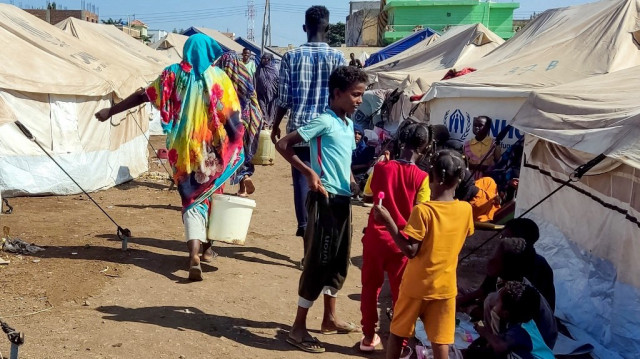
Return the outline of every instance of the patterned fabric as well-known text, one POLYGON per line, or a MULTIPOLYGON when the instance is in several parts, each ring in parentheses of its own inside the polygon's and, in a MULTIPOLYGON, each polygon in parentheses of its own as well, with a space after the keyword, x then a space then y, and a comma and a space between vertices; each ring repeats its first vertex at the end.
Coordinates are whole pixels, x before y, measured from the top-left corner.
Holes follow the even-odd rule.
POLYGON ((229 77, 235 88, 239 99, 242 110, 242 121, 245 127, 244 142, 245 165, 236 173, 232 179, 231 184, 237 184, 246 175, 251 176, 254 172, 251 160, 257 149, 259 134, 261 128, 263 115, 259 105, 252 77, 243 63, 238 58, 237 54, 233 51, 223 54, 219 61, 218 65, 229 77))
POLYGON ((262 62, 257 70, 255 77, 256 89, 258 100, 264 116, 263 121, 263 127, 270 127, 273 123, 276 112, 276 103, 278 96, 279 71, 274 64, 273 55, 269 54, 265 54, 262 58, 266 57, 270 59, 267 65, 262 65, 262 62))
POLYGON ((221 70, 211 65, 218 54, 212 50, 212 38, 193 35, 185 44, 185 59, 199 59, 191 61, 200 66, 199 71, 186 61, 166 67, 162 73, 146 90, 149 100, 161 112, 162 126, 167 136, 166 144, 169 151, 169 159, 182 201, 183 212, 197 205, 202 212, 208 211, 208 198, 234 173, 244 160, 242 148, 244 129, 240 116, 241 107, 235 90, 228 76, 221 70), (205 62, 210 63, 205 69, 205 62))
POLYGON ((305 125, 324 112, 328 105, 329 97, 328 79, 330 75, 337 67, 347 65, 346 59, 340 51, 329 47, 326 43, 313 42, 304 44, 298 48, 288 51, 283 57, 281 62, 278 106, 292 110, 287 125, 287 133, 292 132, 305 125))

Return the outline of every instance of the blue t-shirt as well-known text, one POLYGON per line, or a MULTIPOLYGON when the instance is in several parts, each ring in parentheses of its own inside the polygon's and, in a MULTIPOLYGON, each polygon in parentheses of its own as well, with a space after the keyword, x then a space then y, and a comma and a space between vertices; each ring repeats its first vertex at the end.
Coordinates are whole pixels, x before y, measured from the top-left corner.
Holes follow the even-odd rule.
POLYGON ((351 196, 350 182, 351 172, 352 151, 356 148, 353 124, 351 120, 347 118, 346 123, 328 108, 325 112, 297 130, 304 141, 310 143, 311 157, 311 167, 320 178, 323 185, 328 192, 336 195, 351 196))
POLYGON ((531 321, 510 326, 502 337, 507 343, 509 351, 517 355, 523 359, 553 359, 555 358, 551 349, 545 343, 534 321, 532 319, 531 321))

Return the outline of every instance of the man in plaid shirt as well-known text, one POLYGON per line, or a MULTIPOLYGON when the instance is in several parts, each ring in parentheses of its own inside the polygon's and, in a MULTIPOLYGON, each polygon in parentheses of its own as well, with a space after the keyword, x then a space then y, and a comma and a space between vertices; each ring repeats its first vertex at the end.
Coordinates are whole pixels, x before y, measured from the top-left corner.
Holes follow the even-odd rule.
MULTIPOLYGON (((278 109, 270 137, 275 144, 280 137, 280 124, 287 110, 291 110, 286 129, 287 133, 293 132, 324 112, 328 106, 329 94, 328 82, 330 74, 338 67, 348 65, 344 56, 339 50, 330 48, 327 42, 327 35, 329 27, 329 12, 325 6, 313 6, 305 12, 305 24, 302 29, 307 33, 308 42, 295 49, 288 51, 283 57, 281 62, 279 88, 278 109)), ((309 188, 304 175, 292 167, 295 209, 298 225, 296 235, 303 238, 307 223, 307 213, 305 207, 305 202, 309 188)), ((296 155, 309 167, 310 153, 308 144, 304 144, 295 148, 296 155)))

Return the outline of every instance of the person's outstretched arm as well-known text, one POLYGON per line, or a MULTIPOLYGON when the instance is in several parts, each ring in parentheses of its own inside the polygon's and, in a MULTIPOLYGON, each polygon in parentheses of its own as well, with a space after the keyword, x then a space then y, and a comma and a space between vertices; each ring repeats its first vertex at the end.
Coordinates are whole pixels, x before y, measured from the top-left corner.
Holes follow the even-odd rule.
POLYGON ((401 233, 391 217, 391 216, 386 208, 376 203, 373 208, 375 220, 382 224, 384 224, 391 235, 392 238, 402 253, 410 259, 414 258, 417 255, 420 248, 421 242, 411 237, 407 237, 402 233, 401 233))
POLYGON ((112 116, 130 109, 150 101, 144 89, 141 88, 117 104, 111 107, 105 108, 97 112, 95 116, 99 121, 103 122, 107 120, 112 116))

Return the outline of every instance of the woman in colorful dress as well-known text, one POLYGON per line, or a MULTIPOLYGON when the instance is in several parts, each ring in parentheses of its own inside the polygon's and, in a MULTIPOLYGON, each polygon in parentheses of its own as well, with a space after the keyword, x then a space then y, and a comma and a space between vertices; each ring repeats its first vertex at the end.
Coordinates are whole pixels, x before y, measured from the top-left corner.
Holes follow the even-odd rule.
POLYGON ((237 93, 241 107, 241 114, 242 121, 245 127, 244 138, 244 152, 245 156, 244 163, 231 179, 231 185, 239 184, 238 196, 245 197, 254 193, 255 187, 251 179, 254 172, 255 168, 251 161, 257 149, 259 136, 262 124, 262 114, 255 89, 252 75, 241 61, 235 52, 231 51, 221 56, 217 64, 230 78, 237 93))
POLYGON ((184 46, 182 62, 165 68, 161 75, 145 89, 140 89, 113 107, 103 109, 96 113, 98 120, 105 121, 114 115, 149 101, 160 111, 163 129, 167 136, 166 143, 175 182, 182 200, 182 215, 190 258, 189 267, 189 279, 193 281, 203 280, 200 261, 211 262, 214 256, 207 233, 210 204, 212 195, 221 192, 223 184, 231 177, 244 162, 243 146, 244 126, 241 120, 241 108, 236 91, 228 76, 220 69, 211 65, 224 53, 216 41, 202 33, 189 37, 184 46), (202 259, 199 255, 202 246, 203 250, 202 259))

